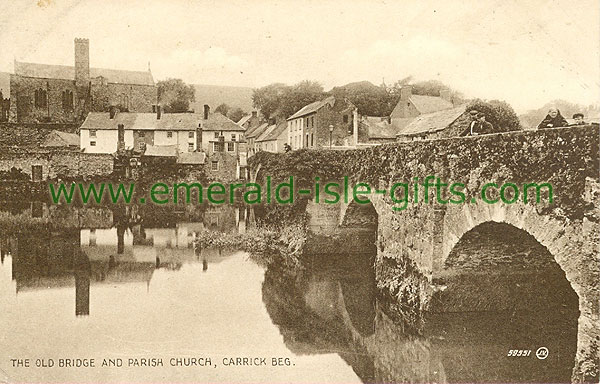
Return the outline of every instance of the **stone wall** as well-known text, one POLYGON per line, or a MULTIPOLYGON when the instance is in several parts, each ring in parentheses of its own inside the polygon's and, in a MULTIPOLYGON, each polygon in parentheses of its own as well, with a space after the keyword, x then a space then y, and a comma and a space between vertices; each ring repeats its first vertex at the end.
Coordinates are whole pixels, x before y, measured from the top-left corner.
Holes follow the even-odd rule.
POLYGON ((91 95, 91 107, 93 111, 108 111, 110 106, 118 106, 130 112, 152 112, 152 105, 157 105, 157 87, 154 85, 140 85, 120 84, 100 82, 96 80, 92 81, 91 95))
POLYGON ((25 77, 11 74, 11 105, 10 122, 16 122, 39 123, 44 122, 67 123, 73 123, 84 117, 84 99, 85 95, 78 95, 77 89, 73 80, 60 79, 49 79, 25 77), (35 107, 35 91, 39 89, 47 91, 47 106, 41 108, 35 107), (62 92, 67 90, 73 92, 73 108, 63 108, 62 97, 62 92))
POLYGON ((54 130, 71 133, 78 133, 79 128, 79 124, 73 124, 69 123, 61 124, 47 124, 25 123, 8 123, 0 123, 0 147, 16 147, 20 148, 33 147, 37 148, 43 143, 49 133, 54 130))
POLYGON ((31 177, 33 165, 42 165, 42 178, 45 180, 59 177, 78 178, 87 178, 107 176, 113 173, 114 157, 109 154, 92 154, 61 150, 18 150, 7 150, 0 153, 0 171, 10 171, 13 167, 18 169, 31 177))

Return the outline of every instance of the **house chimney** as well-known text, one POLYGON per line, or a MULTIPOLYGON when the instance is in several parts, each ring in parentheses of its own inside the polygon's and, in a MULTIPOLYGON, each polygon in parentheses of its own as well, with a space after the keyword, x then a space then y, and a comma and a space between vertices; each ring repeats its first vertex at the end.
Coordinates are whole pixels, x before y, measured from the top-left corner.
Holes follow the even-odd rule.
POLYGON ((118 111, 118 110, 115 106, 111 106, 109 110, 109 117, 111 120, 114 119, 118 111))
POLYGON ((257 111, 252 111, 252 117, 255 118, 257 117, 257 111))
POLYGON ((75 38, 74 43, 74 56, 75 64, 74 68, 75 72, 75 83, 77 87, 88 87, 90 80, 89 52, 89 39, 81 38, 75 38))
POLYGON ((156 110, 157 121, 158 120, 160 120, 162 115, 162 107, 161 105, 157 105, 156 110))
POLYGON ((125 149, 125 145, 124 136, 125 135, 124 128, 124 124, 118 124, 118 138, 117 149, 118 151, 122 151, 125 149))
POLYGON ((405 101, 409 99, 412 94, 412 86, 410 85, 404 85, 400 90, 400 100, 405 101))
POLYGON ((204 104, 204 120, 208 120, 209 115, 210 111, 210 106, 206 104, 204 104))

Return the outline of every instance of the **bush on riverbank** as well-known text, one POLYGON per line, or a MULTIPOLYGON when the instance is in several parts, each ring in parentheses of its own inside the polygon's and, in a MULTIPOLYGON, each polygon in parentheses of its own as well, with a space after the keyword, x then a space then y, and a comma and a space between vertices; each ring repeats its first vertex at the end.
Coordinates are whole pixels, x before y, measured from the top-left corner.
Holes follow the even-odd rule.
POLYGON ((248 230, 244 233, 225 233, 213 231, 205 231, 200 233, 197 238, 195 244, 195 248, 218 247, 216 248, 236 249, 246 251, 257 261, 262 264, 268 265, 276 262, 280 262, 289 267, 298 268, 302 267, 300 261, 306 239, 306 215, 300 215, 295 222, 290 222, 283 225, 262 225, 248 230))

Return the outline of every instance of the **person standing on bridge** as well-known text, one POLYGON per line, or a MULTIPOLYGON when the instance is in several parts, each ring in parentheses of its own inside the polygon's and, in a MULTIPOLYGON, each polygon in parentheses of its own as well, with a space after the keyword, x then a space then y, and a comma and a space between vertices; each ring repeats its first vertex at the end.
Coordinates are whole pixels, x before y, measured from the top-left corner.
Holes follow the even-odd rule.
POLYGON ((559 110, 554 107, 549 109, 548 113, 542 122, 538 125, 537 129, 544 129, 558 127, 565 127, 569 125, 565 118, 561 115, 559 110))
POLYGON ((488 134, 493 133, 493 125, 487 121, 484 112, 478 112, 476 116, 476 120, 470 124, 470 134, 471 136, 483 134, 488 134))

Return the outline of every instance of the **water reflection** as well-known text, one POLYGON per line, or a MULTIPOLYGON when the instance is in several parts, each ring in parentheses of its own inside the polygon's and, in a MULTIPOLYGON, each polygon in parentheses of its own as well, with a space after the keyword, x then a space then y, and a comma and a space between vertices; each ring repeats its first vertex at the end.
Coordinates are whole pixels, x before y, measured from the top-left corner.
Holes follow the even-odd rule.
MULTIPOLYGON (((308 261, 308 269, 292 272, 274 264, 265 269, 251 262, 244 253, 213 249, 195 249, 192 244, 201 231, 244 232, 249 214, 244 208, 226 206, 169 208, 137 206, 119 207, 71 207, 33 203, 12 205, 0 211, 0 323, 0 339, 11 341, 2 347, 0 364, 11 356, 35 355, 53 357, 64 353, 79 356, 187 357, 209 354, 217 361, 224 356, 294 356, 296 366, 281 370, 218 369, 201 372, 166 366, 159 375, 170 381, 203 381, 304 382, 568 382, 572 370, 577 328, 577 312, 572 309, 573 297, 568 294, 568 283, 560 270, 514 273, 508 275, 479 273, 481 265, 473 266, 474 274, 449 274, 445 294, 439 297, 440 310, 429 315, 423 335, 408 334, 391 316, 379 299, 373 267, 375 247, 360 253, 337 255, 314 255, 308 261), (510 349, 534 349, 544 344, 552 352, 547 360, 506 357, 510 349), (476 301, 482 309, 498 303, 509 303, 508 298, 519 301, 518 307, 502 305, 498 310, 483 312, 447 312, 476 301), (498 293, 480 301, 482 289, 498 293)), ((100 369, 96 371, 56 371, 53 381, 127 381, 154 382, 157 371, 100 369)), ((455 263, 474 264, 467 256, 479 244, 474 241, 459 249, 455 263)), ((17 372, 10 372, 15 381, 48 381, 47 370, 19 377, 17 372)))
POLYGON ((577 327, 577 312, 564 300, 558 301, 550 297, 564 291, 563 279, 553 272, 503 277, 506 284, 516 284, 525 280, 537 281, 542 289, 528 291, 529 297, 540 295, 545 288, 549 293, 536 299, 542 304, 526 303, 517 310, 488 312, 440 312, 429 314, 422 335, 408 334, 402 325, 394 322, 384 306, 378 302, 372 267, 372 259, 367 255, 320 255, 324 259, 335 258, 334 262, 320 264, 302 273, 287 277, 273 265, 266 271, 262 298, 271 317, 280 330, 289 349, 295 353, 316 355, 335 352, 350 365, 363 382, 385 383, 390 382, 568 382, 573 368, 577 327), (553 352, 546 361, 535 358, 535 350, 543 344, 553 352), (510 349, 533 349, 529 358, 507 357, 510 349))
POLYGON ((45 289, 75 288, 75 316, 90 315, 90 284, 143 284, 149 289, 153 275, 157 269, 180 270, 185 263, 202 263, 202 272, 207 272, 210 264, 218 263, 234 253, 222 250, 194 248, 194 242, 200 231, 211 230, 226 232, 245 231, 246 209, 237 207, 186 207, 182 210, 171 208, 154 210, 143 206, 111 207, 86 207, 52 206, 36 201, 28 204, 8 205, 9 209, 0 211, 0 224, 2 231, 0 237, 0 252, 3 269, 7 269, 5 262, 10 265, 10 278, 14 283, 14 294, 45 289))

